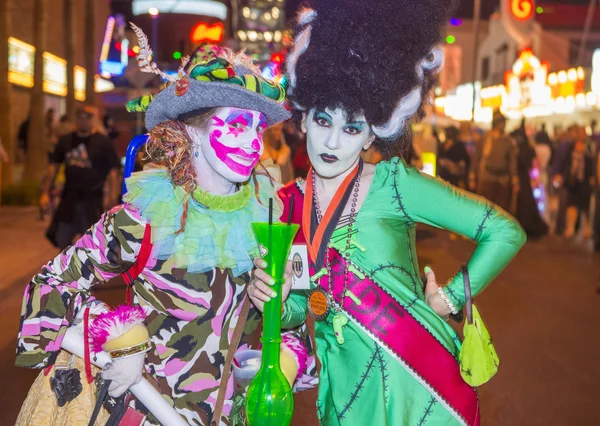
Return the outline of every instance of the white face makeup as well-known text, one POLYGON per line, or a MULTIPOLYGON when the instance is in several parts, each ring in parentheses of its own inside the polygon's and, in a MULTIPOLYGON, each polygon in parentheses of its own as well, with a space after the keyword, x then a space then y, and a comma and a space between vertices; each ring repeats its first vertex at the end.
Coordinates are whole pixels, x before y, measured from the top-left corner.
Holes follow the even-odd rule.
POLYGON ((358 161, 362 150, 370 147, 375 138, 368 123, 362 115, 355 116, 350 121, 342 109, 320 111, 313 109, 303 117, 302 128, 307 136, 307 149, 310 160, 317 174, 324 178, 334 178, 351 169, 358 161))
POLYGON ((198 155, 193 157, 194 164, 199 176, 207 174, 199 171, 208 165, 213 171, 229 182, 239 183, 247 181, 260 157, 263 151, 263 133, 267 127, 266 117, 260 112, 230 107, 218 109, 210 121, 205 131, 193 128, 187 128, 198 155))

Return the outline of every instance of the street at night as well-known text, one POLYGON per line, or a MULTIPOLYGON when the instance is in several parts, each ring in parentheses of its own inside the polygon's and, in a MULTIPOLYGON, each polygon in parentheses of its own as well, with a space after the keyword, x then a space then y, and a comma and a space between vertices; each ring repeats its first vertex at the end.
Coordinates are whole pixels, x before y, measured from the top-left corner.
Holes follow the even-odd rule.
POLYGON ((0 0, 0 371, 5 389, 0 394, 0 426, 600 426, 600 0, 0 0))
MULTIPOLYGON (((580 244, 549 237, 536 242, 528 243, 510 266, 490 286, 476 302, 496 345, 500 360, 499 372, 490 382, 480 388, 482 426, 588 426, 600 424, 600 363, 597 358, 600 351, 600 295, 596 291, 600 274, 600 256, 591 252, 580 244)), ((0 318, 3 325, 0 335, 1 352, 0 357, 1 374, 7 387, 0 397, 0 424, 6 425, 13 423, 30 386, 39 371, 13 367, 19 315, 23 291, 28 280, 55 251, 43 237, 46 224, 37 220, 35 209, 7 209, 0 211, 0 256, 3 260, 0 281, 0 318)), ((447 233, 426 228, 419 235, 418 252, 420 266, 431 265, 440 282, 450 277, 470 255, 474 245, 462 239, 451 239, 447 233)), ((305 394, 297 394, 293 426, 311 426, 317 424, 314 403, 315 393, 310 391, 305 394)), ((119 304, 124 296, 124 288, 112 286, 110 290, 97 291, 97 297, 119 304)))

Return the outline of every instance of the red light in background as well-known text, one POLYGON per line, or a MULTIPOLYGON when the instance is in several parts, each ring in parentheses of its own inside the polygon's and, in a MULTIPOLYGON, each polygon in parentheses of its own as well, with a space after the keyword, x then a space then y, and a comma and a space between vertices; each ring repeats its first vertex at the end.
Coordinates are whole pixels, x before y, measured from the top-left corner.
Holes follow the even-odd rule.
POLYGON ((203 22, 199 22, 191 31, 190 38, 193 43, 198 44, 205 42, 219 43, 223 40, 224 28, 223 24, 220 22, 218 22, 209 26, 209 25, 203 22))
POLYGON ((273 53, 271 57, 271 61, 278 64, 282 64, 284 62, 284 58, 283 54, 279 53, 273 53))
POLYGON ((122 45, 123 44, 119 41, 115 43, 115 46, 118 51, 121 51, 122 45))

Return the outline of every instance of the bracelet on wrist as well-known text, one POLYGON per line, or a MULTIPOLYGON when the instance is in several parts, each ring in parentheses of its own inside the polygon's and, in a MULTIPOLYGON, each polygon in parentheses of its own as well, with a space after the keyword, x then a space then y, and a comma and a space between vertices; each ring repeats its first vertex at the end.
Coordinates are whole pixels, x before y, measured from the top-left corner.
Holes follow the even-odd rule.
POLYGON ((446 303, 450 310, 453 315, 457 315, 458 311, 454 304, 451 302, 449 298, 441 287, 437 287, 437 292, 445 303, 446 303))
POLYGON ((146 341, 136 345, 124 348, 111 351, 109 353, 112 359, 129 357, 140 353, 148 352, 151 348, 151 340, 146 341))

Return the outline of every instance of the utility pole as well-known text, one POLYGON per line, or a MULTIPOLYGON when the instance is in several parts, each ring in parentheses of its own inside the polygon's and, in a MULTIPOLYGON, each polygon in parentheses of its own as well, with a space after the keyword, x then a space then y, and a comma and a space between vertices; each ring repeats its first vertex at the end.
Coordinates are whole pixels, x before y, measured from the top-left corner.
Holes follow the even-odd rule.
POLYGON ((474 48, 472 70, 473 91, 472 108, 472 122, 475 122, 476 94, 476 87, 477 75, 479 67, 478 60, 479 62, 479 40, 480 26, 481 4, 481 0, 474 0, 474 48))

